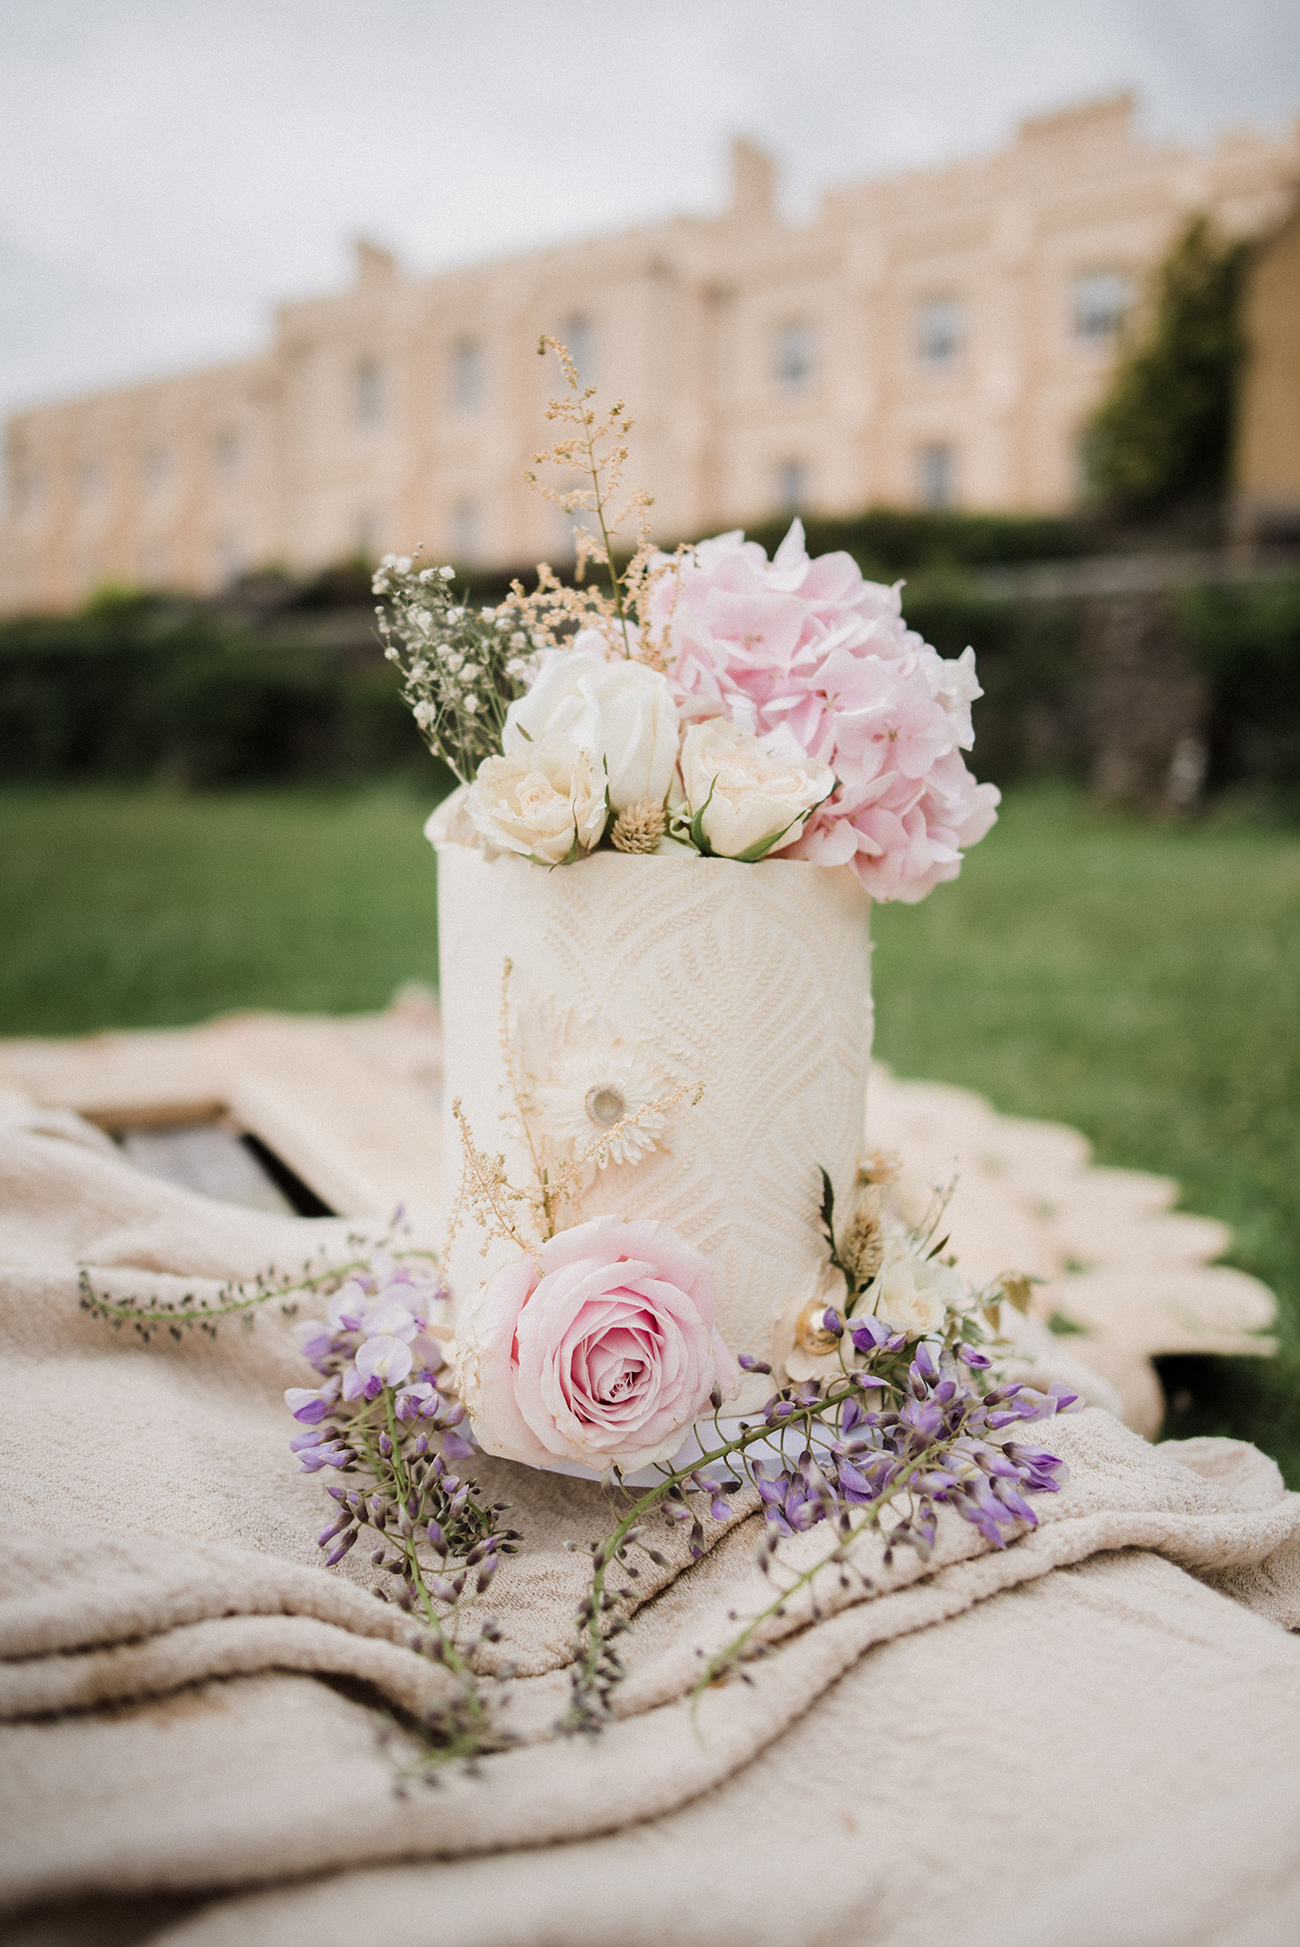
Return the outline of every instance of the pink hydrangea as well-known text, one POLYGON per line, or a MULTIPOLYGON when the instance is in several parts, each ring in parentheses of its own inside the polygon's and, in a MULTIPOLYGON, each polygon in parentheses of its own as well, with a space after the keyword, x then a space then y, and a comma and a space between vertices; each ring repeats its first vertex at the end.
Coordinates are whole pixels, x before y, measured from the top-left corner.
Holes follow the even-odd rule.
POLYGON ((898 587, 867 582, 847 552, 809 558, 798 519, 772 559, 738 531, 702 542, 678 568, 657 578, 649 619, 651 639, 666 640, 683 718, 723 713, 743 729, 761 736, 788 725, 810 760, 831 766, 838 788, 781 855, 852 868, 873 898, 914 903, 960 870, 962 850, 982 838, 994 823, 1000 795, 994 786, 976 783, 960 755, 973 744, 969 705, 980 693, 970 648, 959 660, 945 660, 903 621, 898 587))

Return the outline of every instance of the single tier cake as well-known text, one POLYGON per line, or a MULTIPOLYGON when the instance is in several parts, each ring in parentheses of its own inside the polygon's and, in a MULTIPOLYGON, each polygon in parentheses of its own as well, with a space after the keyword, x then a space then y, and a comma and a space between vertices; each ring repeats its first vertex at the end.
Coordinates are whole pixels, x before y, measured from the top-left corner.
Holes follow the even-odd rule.
MULTIPOLYGON (((446 1054, 447 1179, 454 1202, 462 1140, 451 1106, 458 1102, 478 1148, 505 1156, 505 1177, 521 1184, 536 1170, 592 1155, 610 1129, 624 1132, 580 1170, 566 1224, 602 1215, 659 1219, 703 1253, 712 1272, 716 1325, 729 1350, 779 1367, 798 1315, 825 1277, 826 1245, 818 1217, 825 1168, 841 1209, 850 1209, 861 1150, 871 1033, 867 895, 850 871, 779 858, 746 865, 730 859, 597 853, 568 868, 547 871, 524 859, 445 841, 438 845, 441 982, 446 1054)), ((446 1265, 457 1323, 471 1313, 484 1281, 512 1254, 505 1239, 488 1244, 472 1215, 461 1214, 446 1265)), ((771 1390, 772 1380, 757 1375, 746 1386, 750 1400, 771 1390)))

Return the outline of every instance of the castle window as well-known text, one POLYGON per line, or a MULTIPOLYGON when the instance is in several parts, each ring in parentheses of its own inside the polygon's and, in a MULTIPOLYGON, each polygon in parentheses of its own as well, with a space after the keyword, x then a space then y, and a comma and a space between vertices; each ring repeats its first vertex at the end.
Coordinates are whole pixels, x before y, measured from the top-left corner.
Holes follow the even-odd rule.
POLYGON ((471 500, 463 500, 457 504, 454 510, 452 527, 453 533, 452 553, 457 564, 471 567, 477 563, 481 550, 481 518, 477 503, 471 500))
POLYGON ((780 327, 776 342, 776 375, 782 386, 797 388, 807 383, 814 374, 816 349, 815 335, 807 323, 791 322, 780 327))
POLYGON ((936 510, 952 507, 955 502, 955 469, 953 448, 946 443, 926 444, 919 449, 917 460, 918 499, 923 507, 936 510))
POLYGON ((383 370, 377 360, 366 358, 357 363, 354 376, 355 390, 354 396, 356 422, 365 427, 376 427, 382 422, 384 407, 383 370))
POLYGON ((787 459, 778 466, 776 478, 777 502, 782 514, 793 516, 802 512, 806 504, 807 492, 806 472, 803 463, 796 459, 787 459))
POLYGON ((451 362, 451 388, 453 403, 457 410, 468 413, 480 409, 483 397, 483 378, 481 345, 474 337, 462 337, 453 347, 451 362))
POLYGON ((1110 341, 1118 336, 1132 302, 1132 283, 1124 273, 1116 271, 1096 271, 1076 277, 1073 288, 1073 327, 1076 338, 1086 341, 1110 341))
POLYGON ((591 320, 582 314, 574 314, 567 318, 561 329, 560 338, 567 348, 574 362, 580 382, 585 386, 595 384, 596 356, 595 333, 591 320))
POLYGON ((964 309, 959 300, 950 295, 930 298, 919 306, 917 314, 917 352, 921 362, 935 369, 943 369, 955 363, 961 351, 965 328, 964 309))

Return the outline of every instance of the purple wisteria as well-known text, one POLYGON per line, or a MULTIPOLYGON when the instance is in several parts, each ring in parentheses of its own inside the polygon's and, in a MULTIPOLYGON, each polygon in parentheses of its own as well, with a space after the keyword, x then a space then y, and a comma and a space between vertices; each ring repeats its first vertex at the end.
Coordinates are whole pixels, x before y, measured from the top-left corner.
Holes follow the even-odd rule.
MULTIPOLYGON (((612 1640, 627 1624, 605 1582, 610 1570, 636 1576, 628 1551, 639 1548, 664 1562, 641 1538, 647 1518, 657 1510, 669 1527, 689 1525, 686 1542, 694 1560, 705 1553, 705 1516, 720 1522, 730 1517, 729 1496, 746 1478, 757 1491, 764 1520, 757 1561, 771 1575, 781 1541, 827 1523, 834 1538, 825 1556, 782 1586, 770 1606, 748 1621, 731 1644, 706 1664, 700 1686, 718 1680, 767 1647, 762 1630, 794 1593, 834 1563, 843 1582, 861 1569, 850 1550, 870 1531, 882 1539, 885 1565, 904 1544, 924 1562, 933 1551, 940 1507, 949 1507, 998 1549, 1038 1522, 1030 1496, 1060 1490, 1069 1474, 1058 1456, 1006 1437, 1011 1429, 1074 1409, 1078 1397, 1058 1383, 1044 1389, 996 1378, 988 1351, 1004 1296, 1020 1303, 1022 1280, 1010 1279, 973 1293, 951 1277, 958 1302, 950 1302, 931 1330, 903 1329, 870 1307, 883 1299, 876 1278, 848 1279, 844 1311, 829 1306, 816 1321, 825 1344, 824 1375, 781 1387, 752 1420, 724 1423, 715 1413, 716 1446, 696 1427, 704 1453, 634 1500, 613 1534, 591 1547, 594 1581, 578 1615, 581 1638, 568 1723, 577 1729, 597 1728, 623 1670, 612 1640)), ((910 1235, 905 1248, 921 1272, 935 1259, 927 1239, 910 1235)), ((737 1362, 748 1373, 770 1374, 767 1363, 743 1354, 737 1362)))
POLYGON ((340 1562, 368 1527, 376 1538, 371 1563, 396 1580, 396 1592, 376 1591, 425 1622, 430 1634, 419 1644, 457 1680, 453 1697, 425 1727, 436 1756, 472 1756, 497 1744, 470 1661, 480 1642, 499 1637, 493 1624, 483 1623, 473 1641, 455 1641, 450 1625, 461 1598, 486 1591, 502 1554, 512 1552, 519 1536, 498 1526, 505 1504, 484 1505, 474 1486, 449 1466, 473 1457, 463 1407, 439 1388, 447 1373, 433 1314, 447 1296, 445 1286, 385 1257, 375 1257, 364 1276, 353 1276, 331 1297, 325 1321, 309 1320, 294 1328, 303 1354, 321 1376, 319 1386, 287 1388, 285 1401, 301 1429, 289 1443, 305 1471, 336 1470, 345 1478, 326 1490, 335 1503, 334 1516, 317 1538, 330 1567, 340 1562))
POLYGON ((1038 1525, 1026 1494, 1058 1490, 1068 1476, 1063 1461, 1041 1450, 987 1437, 1016 1424, 1044 1419, 1075 1405, 1076 1397, 1058 1384, 1043 1392, 1016 1382, 981 1392, 966 1374, 989 1368, 988 1356, 965 1344, 936 1350, 923 1339, 907 1351, 907 1339, 870 1319, 847 1333, 837 1314, 827 1313, 826 1330, 841 1333, 885 1369, 848 1368, 841 1386, 810 1382, 777 1395, 764 1410, 764 1424, 775 1432, 797 1423, 806 1439, 795 1459, 775 1471, 756 1457, 748 1468, 762 1501, 769 1556, 777 1541, 829 1519, 846 1536, 867 1525, 862 1513, 907 1491, 909 1505, 886 1532, 886 1561, 901 1541, 928 1553, 935 1536, 935 1506, 948 1504, 999 1549, 1017 1524, 1038 1525))

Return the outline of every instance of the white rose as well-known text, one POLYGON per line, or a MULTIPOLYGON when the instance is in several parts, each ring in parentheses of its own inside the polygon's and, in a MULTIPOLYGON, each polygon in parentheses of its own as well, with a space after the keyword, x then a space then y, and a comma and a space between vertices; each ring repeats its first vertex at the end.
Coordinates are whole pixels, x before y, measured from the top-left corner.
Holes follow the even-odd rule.
POLYGON ((827 767, 809 761, 789 730, 780 729, 760 740, 722 718, 691 724, 683 740, 680 772, 694 837, 701 835, 713 855, 754 861, 779 844, 794 844, 811 812, 834 788, 834 775, 827 767))
POLYGON ((539 658, 539 672, 529 691, 508 708, 502 742, 507 755, 522 756, 530 749, 529 741, 561 735, 588 750, 607 767, 610 807, 616 812, 647 797, 663 802, 672 781, 677 755, 679 718, 668 678, 643 664, 620 657, 610 659, 604 637, 592 629, 576 634, 573 648, 544 651, 539 658))
POLYGON ((952 1268, 935 1259, 923 1259, 904 1249, 896 1248, 889 1253, 881 1271, 873 1307, 875 1316, 915 1338, 940 1329, 949 1309, 960 1304, 964 1295, 961 1280, 952 1268))
POLYGON ((591 752, 559 736, 524 744, 522 756, 506 755, 485 758, 464 798, 464 809, 479 834, 490 844, 550 866, 566 862, 576 845, 581 852, 592 849, 601 839, 608 813, 603 777, 591 752))

